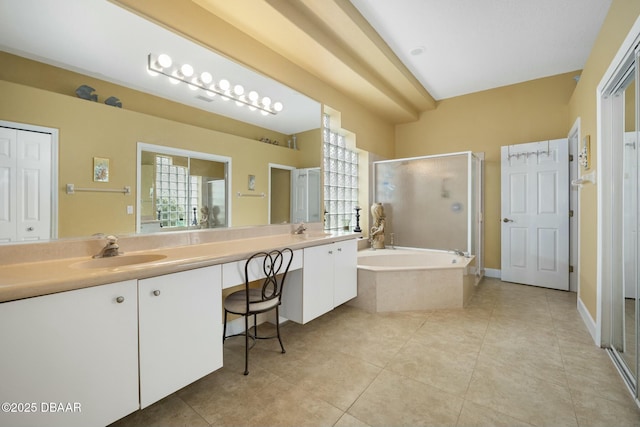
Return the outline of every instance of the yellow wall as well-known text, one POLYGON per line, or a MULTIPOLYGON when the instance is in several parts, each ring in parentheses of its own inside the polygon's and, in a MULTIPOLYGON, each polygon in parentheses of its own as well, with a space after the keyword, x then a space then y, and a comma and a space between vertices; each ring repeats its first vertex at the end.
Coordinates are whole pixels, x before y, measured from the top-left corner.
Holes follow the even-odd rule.
POLYGON ((268 220, 268 198, 237 198, 236 192, 246 193, 248 175, 256 175, 255 192, 269 194, 268 184, 269 162, 299 167, 303 152, 250 139, 85 100, 0 80, 0 91, 3 100, 0 104, 0 120, 31 124, 59 129, 59 237, 85 236, 100 232, 122 234, 135 232, 135 215, 126 215, 126 205, 136 206, 136 170, 137 142, 142 142, 232 157, 232 226, 266 224, 268 220), (132 194, 126 196, 114 193, 78 193, 68 196, 64 188, 68 182, 80 187, 120 188, 131 185, 132 194), (92 178, 93 157, 110 158, 110 183, 93 183, 92 178))
MULTIPOLYGON (((589 134, 591 143, 592 169, 597 169, 597 161, 596 155, 597 146, 596 89, 610 64, 633 24, 640 15, 640 3, 636 0, 613 0, 612 4, 584 68, 579 82, 569 104, 569 125, 573 124, 579 116, 581 123, 581 137, 589 134)), ((593 319, 596 319, 597 307, 597 202, 596 185, 585 185, 582 189, 580 195, 580 284, 579 297, 593 319)))
POLYGON ((567 137, 568 129, 568 102, 576 85, 573 77, 579 72, 573 72, 439 101, 435 110, 424 112, 417 122, 396 126, 395 158, 401 158, 464 151, 485 152, 485 267, 500 269, 500 234, 501 230, 500 203, 500 146, 567 137))

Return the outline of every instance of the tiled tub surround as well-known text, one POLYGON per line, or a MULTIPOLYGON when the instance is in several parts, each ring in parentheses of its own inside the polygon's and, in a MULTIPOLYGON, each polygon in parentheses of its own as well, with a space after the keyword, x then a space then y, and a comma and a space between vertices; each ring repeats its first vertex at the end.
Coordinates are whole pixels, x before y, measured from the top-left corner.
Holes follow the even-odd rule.
POLYGON ((385 249, 381 250, 363 250, 358 252, 358 296, 348 304, 372 312, 384 312, 457 308, 462 308, 471 297, 478 279, 472 273, 473 256, 469 258, 442 251, 410 249, 385 249))
POLYGON ((286 225, 160 233, 148 235, 133 235, 119 237, 120 250, 127 256, 142 254, 155 254, 166 255, 162 260, 114 268, 77 269, 71 265, 89 259, 100 251, 106 242, 104 237, 65 239, 49 242, 0 245, 0 302, 8 301, 88 287, 125 280, 145 278, 244 259, 253 252, 284 247, 295 249, 320 245, 328 242, 355 238, 353 233, 341 235, 324 235, 320 224, 309 224, 305 235, 292 235, 296 225, 286 225))

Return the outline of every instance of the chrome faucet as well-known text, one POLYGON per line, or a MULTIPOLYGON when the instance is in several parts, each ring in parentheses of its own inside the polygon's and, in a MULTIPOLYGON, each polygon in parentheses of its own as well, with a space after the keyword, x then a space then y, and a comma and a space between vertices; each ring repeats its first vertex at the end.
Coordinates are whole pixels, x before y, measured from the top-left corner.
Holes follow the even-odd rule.
POLYGON ((462 256, 466 258, 469 258, 469 254, 466 252, 464 252, 459 249, 450 249, 452 250, 450 251, 459 256, 462 256))
POLYGON ((117 243, 117 237, 113 235, 106 236, 107 244, 103 247, 99 253, 93 256, 93 258, 98 258, 111 257, 116 256, 121 254, 119 251, 119 246, 117 243))
POLYGON ((299 226, 298 226, 294 232, 294 234, 303 234, 306 229, 306 228, 303 222, 301 222, 299 226))

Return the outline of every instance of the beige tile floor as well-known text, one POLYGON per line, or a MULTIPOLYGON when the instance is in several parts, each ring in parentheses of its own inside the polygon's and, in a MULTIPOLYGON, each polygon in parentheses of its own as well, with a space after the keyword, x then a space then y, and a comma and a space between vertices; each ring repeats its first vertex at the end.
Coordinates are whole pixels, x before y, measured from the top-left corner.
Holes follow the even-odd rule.
POLYGON ((287 323, 282 329, 287 354, 280 354, 276 340, 260 341, 250 353, 250 375, 243 376, 242 340, 235 338, 226 341, 223 368, 151 406, 119 421, 112 426, 339 426, 640 426, 640 412, 605 351, 595 346, 576 309, 576 294, 501 282, 495 279, 483 279, 468 307, 464 309, 380 314, 373 314, 345 305, 305 325, 287 323))

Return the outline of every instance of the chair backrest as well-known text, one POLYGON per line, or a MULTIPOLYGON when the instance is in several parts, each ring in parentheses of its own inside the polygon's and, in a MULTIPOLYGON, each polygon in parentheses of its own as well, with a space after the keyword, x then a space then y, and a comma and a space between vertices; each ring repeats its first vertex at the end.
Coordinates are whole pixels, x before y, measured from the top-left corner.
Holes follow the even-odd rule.
MULTIPOLYGON (((258 264, 261 269, 261 273, 264 277, 261 288, 261 301, 271 300, 276 298, 280 300, 284 286, 286 277, 293 258, 293 252, 289 247, 281 250, 274 250, 267 252, 259 252, 252 255, 245 263, 245 284, 248 292, 251 280, 249 270, 252 264, 258 264)), ((257 302, 247 300, 247 304, 250 302, 257 302)))

